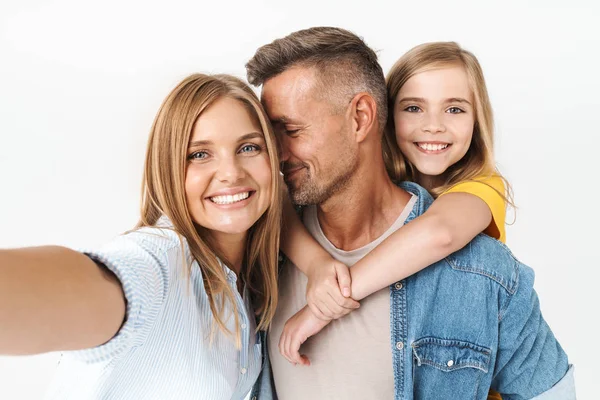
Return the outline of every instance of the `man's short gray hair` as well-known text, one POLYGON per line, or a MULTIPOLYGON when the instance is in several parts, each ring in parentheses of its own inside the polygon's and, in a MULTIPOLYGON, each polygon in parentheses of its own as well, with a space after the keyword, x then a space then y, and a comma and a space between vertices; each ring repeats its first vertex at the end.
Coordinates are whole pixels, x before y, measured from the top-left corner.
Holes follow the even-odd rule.
POLYGON ((319 79, 318 85, 322 94, 327 96, 339 106, 345 106, 354 95, 361 92, 369 93, 375 100, 377 107, 377 118, 382 132, 387 121, 387 102, 385 78, 382 69, 377 60, 377 54, 359 37, 350 31, 333 27, 315 27, 298 31, 259 48, 246 65, 248 83, 257 86, 262 85, 267 80, 293 67, 305 67, 314 68, 319 79))

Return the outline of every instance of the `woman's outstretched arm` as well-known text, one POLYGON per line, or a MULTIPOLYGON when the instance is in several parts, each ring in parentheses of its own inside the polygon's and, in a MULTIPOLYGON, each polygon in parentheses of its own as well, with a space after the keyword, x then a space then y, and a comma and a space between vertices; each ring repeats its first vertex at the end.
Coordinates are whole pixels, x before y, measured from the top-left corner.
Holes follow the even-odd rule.
POLYGON ((23 355, 62 350, 76 350, 98 346, 110 340, 118 331, 124 319, 126 306, 122 288, 116 277, 107 269, 99 265, 83 254, 66 248, 53 246, 0 250, 0 354, 11 355, 23 355))

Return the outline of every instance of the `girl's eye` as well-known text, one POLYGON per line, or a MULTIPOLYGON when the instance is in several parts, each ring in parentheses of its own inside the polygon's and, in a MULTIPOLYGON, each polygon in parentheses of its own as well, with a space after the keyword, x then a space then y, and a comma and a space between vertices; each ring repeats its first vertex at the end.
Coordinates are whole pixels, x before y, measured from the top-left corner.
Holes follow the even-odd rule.
POLYGON ((208 157, 208 153, 205 151, 198 151, 193 153, 192 153, 188 156, 188 160, 203 160, 207 158, 208 157))
POLYGON ((258 145, 252 144, 247 144, 241 147, 240 152, 244 153, 255 152, 260 150, 260 148, 258 145))
POLYGON ((421 109, 417 106, 409 106, 405 108, 405 111, 413 113, 419 112, 420 110, 421 109))
POLYGON ((448 113, 455 114, 463 113, 464 111, 461 109, 457 107, 450 107, 447 111, 448 113))

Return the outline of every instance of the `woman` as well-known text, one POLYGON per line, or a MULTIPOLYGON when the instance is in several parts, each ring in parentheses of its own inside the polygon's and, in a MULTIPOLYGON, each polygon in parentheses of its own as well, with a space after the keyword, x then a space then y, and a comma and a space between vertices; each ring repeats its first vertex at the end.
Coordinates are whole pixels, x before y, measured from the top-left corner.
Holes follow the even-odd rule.
POLYGON ((170 93, 162 105, 152 127, 146 155, 141 216, 135 229, 94 250, 81 252, 59 247, 26 248, 0 251, 0 353, 12 355, 64 351, 49 397, 64 399, 110 398, 115 399, 241 399, 249 392, 260 371, 262 352, 256 331, 268 326, 274 313, 277 298, 276 269, 281 213, 281 194, 276 143, 267 119, 254 93, 241 80, 225 75, 210 76, 197 74, 185 79, 170 93))

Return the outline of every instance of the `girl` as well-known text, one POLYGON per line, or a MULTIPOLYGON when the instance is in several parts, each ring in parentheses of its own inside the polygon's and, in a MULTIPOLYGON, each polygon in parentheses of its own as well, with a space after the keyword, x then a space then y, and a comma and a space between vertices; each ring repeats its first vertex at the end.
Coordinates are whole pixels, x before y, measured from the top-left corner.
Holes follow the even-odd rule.
POLYGON ((0 353, 12 355, 64 351, 49 397, 62 399, 147 398, 174 399, 242 399, 249 392, 261 369, 262 350, 255 330, 267 328, 273 316, 277 300, 276 268, 281 212, 281 192, 276 143, 266 115, 252 90, 239 79, 224 75, 211 76, 196 74, 185 79, 169 94, 158 112, 149 138, 143 182, 143 195, 140 221, 134 230, 118 237, 99 249, 81 252, 59 247, 26 248, 0 251, 0 353))

